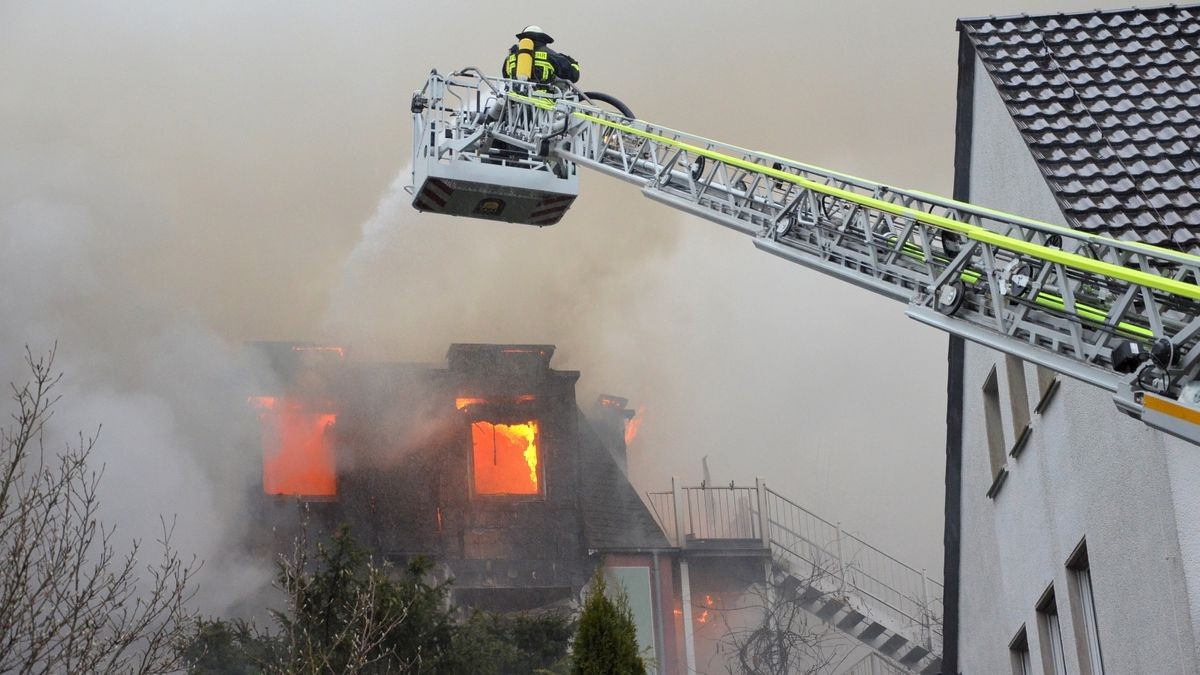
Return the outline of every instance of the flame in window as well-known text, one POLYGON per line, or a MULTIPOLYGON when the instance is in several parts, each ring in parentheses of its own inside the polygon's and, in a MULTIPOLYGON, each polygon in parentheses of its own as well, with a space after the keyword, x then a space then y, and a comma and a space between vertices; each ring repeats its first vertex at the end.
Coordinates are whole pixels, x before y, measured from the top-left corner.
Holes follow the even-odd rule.
POLYGON ((473 462, 475 490, 477 494, 533 495, 540 493, 538 470, 539 455, 538 446, 538 423, 533 421, 517 424, 503 424, 484 421, 477 421, 472 424, 473 462))
POLYGON ((336 422, 336 414, 311 410, 302 403, 289 398, 264 396, 250 398, 251 405, 258 409, 263 455, 263 489, 265 494, 313 497, 334 497, 337 493, 336 466, 331 431, 336 422))

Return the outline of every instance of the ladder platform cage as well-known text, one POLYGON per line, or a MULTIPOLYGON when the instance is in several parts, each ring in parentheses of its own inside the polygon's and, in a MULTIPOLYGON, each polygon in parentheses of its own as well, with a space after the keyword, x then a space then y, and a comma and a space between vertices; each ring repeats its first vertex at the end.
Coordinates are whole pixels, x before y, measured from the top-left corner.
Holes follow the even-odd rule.
POLYGON ((529 128, 528 121, 514 118, 527 114, 527 106, 511 105, 508 93, 526 90, 530 84, 458 73, 445 78, 433 72, 423 89, 413 95, 413 162, 412 205, 417 211, 526 224, 542 227, 559 223, 578 195, 578 175, 574 162, 546 157, 547 139, 525 137, 519 130, 529 128))

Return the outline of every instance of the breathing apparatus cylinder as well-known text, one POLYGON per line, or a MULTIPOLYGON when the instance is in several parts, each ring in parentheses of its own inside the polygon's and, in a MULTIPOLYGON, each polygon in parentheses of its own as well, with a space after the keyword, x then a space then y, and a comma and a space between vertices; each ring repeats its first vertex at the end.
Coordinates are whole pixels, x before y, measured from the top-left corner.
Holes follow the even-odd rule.
POLYGON ((517 78, 524 82, 533 76, 533 41, 526 37, 522 37, 520 42, 517 42, 517 78))
POLYGON ((523 81, 527 81, 531 79, 534 59, 534 43, 532 39, 528 38, 521 38, 518 43, 518 49, 516 65, 516 79, 523 81))

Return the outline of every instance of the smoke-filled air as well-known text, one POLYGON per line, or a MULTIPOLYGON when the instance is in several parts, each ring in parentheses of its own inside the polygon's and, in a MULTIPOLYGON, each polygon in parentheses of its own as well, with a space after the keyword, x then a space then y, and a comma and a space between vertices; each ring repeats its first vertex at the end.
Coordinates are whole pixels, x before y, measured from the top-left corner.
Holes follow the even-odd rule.
MULTIPOLYGON (((1091 7, 1081 0, 905 3, 686 2, 638 3, 621 0, 598 9, 570 3, 412 2, 0 3, 0 380, 24 382, 26 346, 36 357, 57 346, 55 368, 64 374, 44 442, 50 451, 99 431, 93 462, 103 464, 102 515, 126 538, 154 541, 166 519, 180 553, 202 560, 195 606, 207 615, 246 610, 246 599, 272 582, 276 566, 241 547, 261 493, 262 458, 247 401, 274 375, 245 345, 254 341, 307 341, 344 346, 350 362, 417 362, 443 368, 451 343, 554 344, 553 369, 581 371, 575 397, 585 407, 603 393, 629 398, 628 474, 636 493, 669 490, 672 475, 699 484, 705 457, 711 483, 753 485, 756 478, 935 577, 942 569, 946 336, 905 318, 903 306, 756 250, 746 236, 643 199, 637 188, 594 172, 580 176, 580 197, 561 223, 545 228, 419 213, 411 207, 411 95, 430 73, 474 65, 495 74, 521 26, 538 21, 582 67, 582 86, 618 96, 642 118, 724 141, 916 189, 951 192, 958 16, 1091 7)), ((546 478, 531 458, 531 491, 546 478)))

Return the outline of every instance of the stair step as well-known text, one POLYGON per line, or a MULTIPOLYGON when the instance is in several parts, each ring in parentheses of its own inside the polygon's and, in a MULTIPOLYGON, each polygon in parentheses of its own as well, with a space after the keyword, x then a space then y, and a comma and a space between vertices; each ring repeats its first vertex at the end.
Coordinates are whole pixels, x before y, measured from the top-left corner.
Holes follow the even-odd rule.
POLYGON ((889 655, 889 656, 894 654, 910 641, 904 636, 899 634, 894 634, 879 647, 879 651, 889 655))
POLYGON ((901 658, 900 657, 900 662, 905 665, 912 666, 919 662, 931 653, 929 650, 922 646, 918 645, 901 658))
POLYGON ((799 600, 800 604, 811 604, 820 599, 824 595, 821 591, 809 585, 800 595, 799 600))
POLYGON ((921 675, 940 675, 942 668, 942 659, 938 657, 921 671, 921 675))
POLYGON ((858 637, 861 641, 870 642, 886 631, 886 627, 879 623, 873 621, 858 637))
POLYGON ((848 614, 844 617, 836 624, 839 629, 849 632, 850 631, 865 619, 865 615, 855 610, 850 610, 848 614))
POLYGON ((828 621, 845 607, 845 604, 836 599, 831 599, 816 611, 817 616, 828 621))

